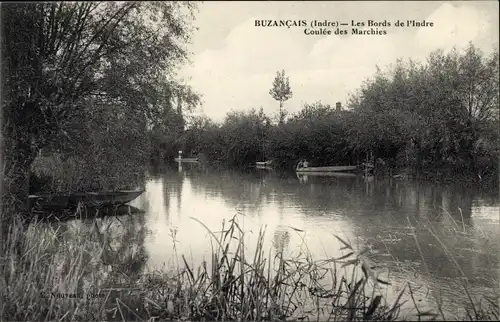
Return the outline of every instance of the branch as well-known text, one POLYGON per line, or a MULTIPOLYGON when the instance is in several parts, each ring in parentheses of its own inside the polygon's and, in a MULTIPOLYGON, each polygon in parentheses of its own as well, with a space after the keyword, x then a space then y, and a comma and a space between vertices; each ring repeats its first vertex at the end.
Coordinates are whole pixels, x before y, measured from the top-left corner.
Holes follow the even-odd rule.
MULTIPOLYGON (((126 7, 122 6, 119 10, 114 13, 104 24, 94 35, 90 40, 83 48, 77 56, 74 61, 75 62, 79 61, 84 53, 86 52, 89 46, 93 43, 95 39, 103 33, 105 29, 120 13, 126 7)), ((118 23, 123 18, 128 11, 135 7, 136 3, 134 2, 127 8, 129 9, 125 9, 125 13, 118 19, 118 23)), ((100 45, 102 46, 104 42, 100 45)))
MULTIPOLYGON (((99 60, 103 55, 100 55, 100 53, 109 40, 109 38, 118 25, 122 20, 136 5, 135 1, 129 7, 124 10, 123 14, 119 17, 101 42, 99 48, 94 52, 93 56, 87 63, 75 76, 73 81, 70 86, 70 89, 74 87, 78 79, 85 71, 89 67, 99 60)), ((111 22, 111 18, 105 25, 106 26, 111 22)), ((114 18, 123 7, 112 17, 114 18)), ((88 43, 84 50, 89 47, 87 46, 91 43, 88 43)), ((82 51, 79 56, 80 58, 84 51, 82 51)), ((119 47, 113 49, 118 51, 119 47)), ((104 26, 101 30, 102 31, 104 30, 104 26)), ((93 39, 98 35, 96 34, 93 39)))

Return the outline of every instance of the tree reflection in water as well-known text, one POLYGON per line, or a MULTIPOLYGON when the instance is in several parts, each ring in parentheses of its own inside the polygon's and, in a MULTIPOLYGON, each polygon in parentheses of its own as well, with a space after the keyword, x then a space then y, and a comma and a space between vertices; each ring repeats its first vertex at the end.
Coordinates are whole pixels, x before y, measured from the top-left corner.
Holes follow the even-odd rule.
POLYGON ((75 220, 57 224, 50 224, 58 229, 56 235, 63 251, 58 254, 60 276, 69 276, 70 271, 75 264, 75 259, 68 256, 74 253, 75 249, 81 249, 82 257, 80 261, 82 274, 77 281, 77 291, 81 294, 102 292, 106 293, 111 289, 110 298, 121 297, 135 287, 145 272, 145 265, 148 259, 144 244, 146 233, 144 214, 132 214, 130 215, 83 220, 75 220), (83 246, 81 239, 83 235, 85 239, 83 246))

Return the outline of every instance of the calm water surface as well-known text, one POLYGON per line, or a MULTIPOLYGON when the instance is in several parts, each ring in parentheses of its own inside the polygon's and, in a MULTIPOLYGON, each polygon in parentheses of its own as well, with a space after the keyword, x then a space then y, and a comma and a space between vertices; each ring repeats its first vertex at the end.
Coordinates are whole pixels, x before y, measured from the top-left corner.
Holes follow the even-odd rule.
POLYGON ((494 293, 498 294, 500 245, 498 192, 479 192, 459 186, 442 186, 424 183, 390 180, 366 180, 361 177, 339 177, 317 176, 297 177, 294 173, 286 174, 265 170, 243 172, 203 170, 198 164, 165 169, 151 176, 146 185, 146 192, 130 204, 146 211, 140 222, 145 232, 140 246, 143 250, 144 270, 160 269, 175 262, 175 252, 185 254, 188 261, 195 265, 210 257, 211 242, 206 229, 192 218, 196 218, 213 231, 221 230, 222 221, 238 214, 239 222, 246 233, 248 250, 252 251, 259 229, 266 227, 266 248, 271 249, 283 249, 291 256, 299 252, 305 243, 315 258, 339 257, 343 254, 335 234, 349 241, 357 249, 368 249, 368 257, 392 284, 386 295, 391 298, 409 282, 418 288, 416 301, 427 308, 434 307, 434 296, 442 298, 448 313, 453 316, 457 308, 463 308, 466 295, 459 281, 462 274, 467 277, 473 296, 494 293), (462 270, 456 269, 449 257, 454 258, 462 270))

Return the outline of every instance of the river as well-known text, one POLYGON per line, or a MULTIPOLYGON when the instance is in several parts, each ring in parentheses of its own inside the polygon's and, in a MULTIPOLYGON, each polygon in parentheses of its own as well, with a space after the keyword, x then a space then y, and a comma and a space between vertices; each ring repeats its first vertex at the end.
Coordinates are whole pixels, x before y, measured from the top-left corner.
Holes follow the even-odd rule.
POLYGON ((169 167, 149 176, 146 186, 146 192, 130 204, 145 211, 140 223, 145 227, 144 238, 140 241, 144 254, 144 270, 153 270, 175 264, 175 254, 184 254, 191 265, 196 266, 204 259, 209 259, 211 244, 209 234, 201 222, 212 231, 220 231, 223 220, 228 220, 236 215, 245 234, 250 253, 260 227, 266 227, 265 247, 284 250, 288 256, 294 256, 305 244, 314 257, 320 259, 342 256, 341 244, 335 235, 347 240, 357 249, 368 249, 367 256, 391 283, 386 295, 393 298, 409 281, 413 283, 416 302, 426 309, 435 309, 437 299, 441 300, 448 318, 452 318, 468 302, 461 282, 466 276, 472 297, 487 294, 498 294, 500 246, 498 191, 483 192, 458 185, 445 185, 390 179, 379 180, 357 176, 304 176, 267 170, 231 171, 216 171, 204 169, 196 164, 186 164, 181 167, 169 167))

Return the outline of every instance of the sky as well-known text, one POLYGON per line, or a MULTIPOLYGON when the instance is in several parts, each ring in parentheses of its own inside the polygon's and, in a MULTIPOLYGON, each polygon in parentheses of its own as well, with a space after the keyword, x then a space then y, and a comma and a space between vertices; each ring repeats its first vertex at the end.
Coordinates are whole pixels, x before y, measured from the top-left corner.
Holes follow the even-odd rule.
MULTIPOLYGON (((395 63, 398 58, 424 61, 431 52, 442 48, 446 53, 454 46, 460 50, 471 42, 488 54, 498 47, 499 29, 499 5, 498 1, 344 1, 313 1, 309 2, 289 1, 278 2, 264 1, 209 1, 199 4, 195 25, 200 29, 194 34, 190 47, 192 63, 181 71, 181 75, 197 92, 201 93, 203 104, 196 114, 203 114, 219 122, 230 111, 245 111, 262 107, 267 115, 276 116, 280 105, 270 96, 269 91, 277 71, 284 69, 289 78, 293 96, 284 105, 289 113, 297 112, 307 103, 322 102, 333 106, 339 101, 345 106, 350 93, 354 93, 366 79, 374 75, 377 65, 384 69, 395 63), (255 27, 255 20, 305 20, 309 25, 313 20, 349 23, 347 35, 305 35, 303 27, 255 27), (386 30, 387 35, 353 35, 350 26, 352 20, 365 23, 369 20, 390 22, 392 27, 377 27, 386 30), (434 27, 402 28, 393 26, 396 20, 412 20, 432 22, 434 27)), ((337 28, 329 28, 332 32, 337 28)))

